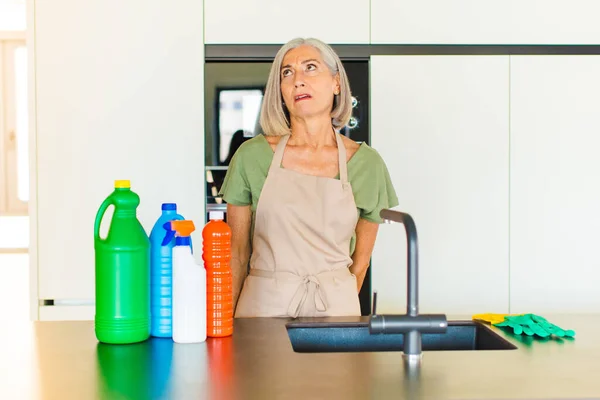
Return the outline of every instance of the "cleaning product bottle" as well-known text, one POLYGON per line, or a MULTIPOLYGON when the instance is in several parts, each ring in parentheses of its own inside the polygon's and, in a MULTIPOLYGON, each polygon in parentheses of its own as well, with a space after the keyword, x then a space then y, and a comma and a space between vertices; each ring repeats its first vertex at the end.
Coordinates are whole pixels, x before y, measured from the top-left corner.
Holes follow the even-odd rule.
POLYGON ((174 220, 183 220, 184 218, 177 213, 177 205, 173 203, 164 203, 161 205, 162 213, 154 225, 150 235, 151 251, 151 336, 171 338, 172 336, 172 250, 175 244, 175 235, 170 226, 170 222, 174 220))
POLYGON ((175 343, 196 343, 205 341, 207 336, 206 315, 206 272, 202 266, 197 264, 192 253, 190 234, 196 229, 192 220, 176 220, 171 222, 171 228, 176 234, 176 242, 173 251, 173 315, 172 338, 175 343))
POLYGON ((224 212, 213 211, 208 214, 210 220, 203 229, 203 259, 207 275, 207 336, 212 337, 220 337, 233 335, 233 290, 232 273, 230 264, 231 256, 231 229, 224 220, 224 212))
POLYGON ((130 182, 126 180, 117 180, 114 185, 115 189, 102 203, 96 215, 94 229, 95 267, 95 332, 97 339, 101 342, 113 344, 123 344, 140 342, 150 338, 150 244, 148 236, 136 215, 140 200, 139 196, 130 189, 130 182), (100 238, 100 225, 105 212, 110 205, 114 205, 114 211, 106 238, 100 238))

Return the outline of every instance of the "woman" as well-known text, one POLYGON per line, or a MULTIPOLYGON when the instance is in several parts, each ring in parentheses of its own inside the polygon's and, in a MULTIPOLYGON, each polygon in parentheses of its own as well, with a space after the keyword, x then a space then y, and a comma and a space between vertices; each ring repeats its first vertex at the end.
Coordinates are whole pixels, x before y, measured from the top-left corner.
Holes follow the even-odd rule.
POLYGON ((232 230, 232 263, 236 317, 264 317, 333 316, 360 315, 359 292, 365 277, 380 222, 379 211, 398 204, 385 164, 377 152, 365 144, 360 145, 337 132, 347 124, 352 112, 350 87, 342 63, 331 47, 315 39, 294 39, 280 49, 270 70, 259 121, 265 133, 245 142, 238 150, 231 161, 221 192, 227 204, 227 220, 232 230))

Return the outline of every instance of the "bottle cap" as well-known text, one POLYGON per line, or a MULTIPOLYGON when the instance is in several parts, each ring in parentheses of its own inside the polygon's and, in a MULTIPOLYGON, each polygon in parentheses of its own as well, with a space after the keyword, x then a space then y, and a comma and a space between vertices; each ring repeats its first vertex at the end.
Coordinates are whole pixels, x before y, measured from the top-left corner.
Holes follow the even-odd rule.
POLYGON ((193 221, 189 220, 174 220, 170 222, 171 224, 171 230, 176 232, 177 236, 184 237, 190 237, 191 233, 195 231, 195 227, 193 221))
POLYGON ((130 188, 130 180, 115 180, 114 185, 115 188, 130 188))
POLYGON ((168 210, 173 211, 177 211, 177 205, 174 203, 163 203, 161 207, 163 211, 167 211, 168 210))
POLYGON ((224 212, 222 211, 210 211, 209 214, 209 219, 212 220, 223 220, 224 218, 224 212))

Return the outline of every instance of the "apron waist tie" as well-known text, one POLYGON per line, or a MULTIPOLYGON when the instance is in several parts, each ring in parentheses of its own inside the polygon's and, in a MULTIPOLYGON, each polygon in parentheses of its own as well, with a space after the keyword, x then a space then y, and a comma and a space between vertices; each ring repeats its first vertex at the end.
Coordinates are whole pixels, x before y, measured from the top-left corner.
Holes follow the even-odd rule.
POLYGON ((297 318, 307 298, 309 290, 309 285, 314 285, 315 289, 315 295, 314 299, 316 310, 323 312, 327 310, 327 305, 326 296, 318 277, 345 277, 351 272, 346 268, 342 268, 323 272, 316 275, 312 275, 300 276, 290 272, 279 272, 263 270, 251 268, 249 274, 255 276, 276 279, 282 279, 290 281, 297 281, 299 285, 288 307, 288 314, 290 317, 297 318))
POLYGON ((288 308, 288 315, 294 318, 298 317, 299 313, 307 298, 309 290, 309 285, 312 284, 315 286, 315 305, 317 310, 322 312, 327 310, 327 305, 325 299, 325 294, 318 279, 313 275, 309 275, 302 278, 302 281, 295 293, 288 308))

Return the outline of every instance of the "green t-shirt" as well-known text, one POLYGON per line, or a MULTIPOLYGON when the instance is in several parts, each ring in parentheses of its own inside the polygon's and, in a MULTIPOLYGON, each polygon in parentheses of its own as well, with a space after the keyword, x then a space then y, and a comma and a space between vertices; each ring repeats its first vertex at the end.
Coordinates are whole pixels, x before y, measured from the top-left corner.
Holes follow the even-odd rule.
MULTIPOLYGON (((378 152, 363 142, 347 164, 349 181, 351 185, 359 217, 371 222, 382 223, 379 213, 381 209, 396 207, 399 203, 386 166, 378 152)), ((231 161, 221 189, 220 194, 227 203, 240 206, 251 205, 252 217, 251 239, 253 230, 256 208, 274 153, 264 135, 260 134, 255 137, 244 142, 235 153, 231 161)), ((351 244, 351 255, 355 246, 355 236, 351 244)))

